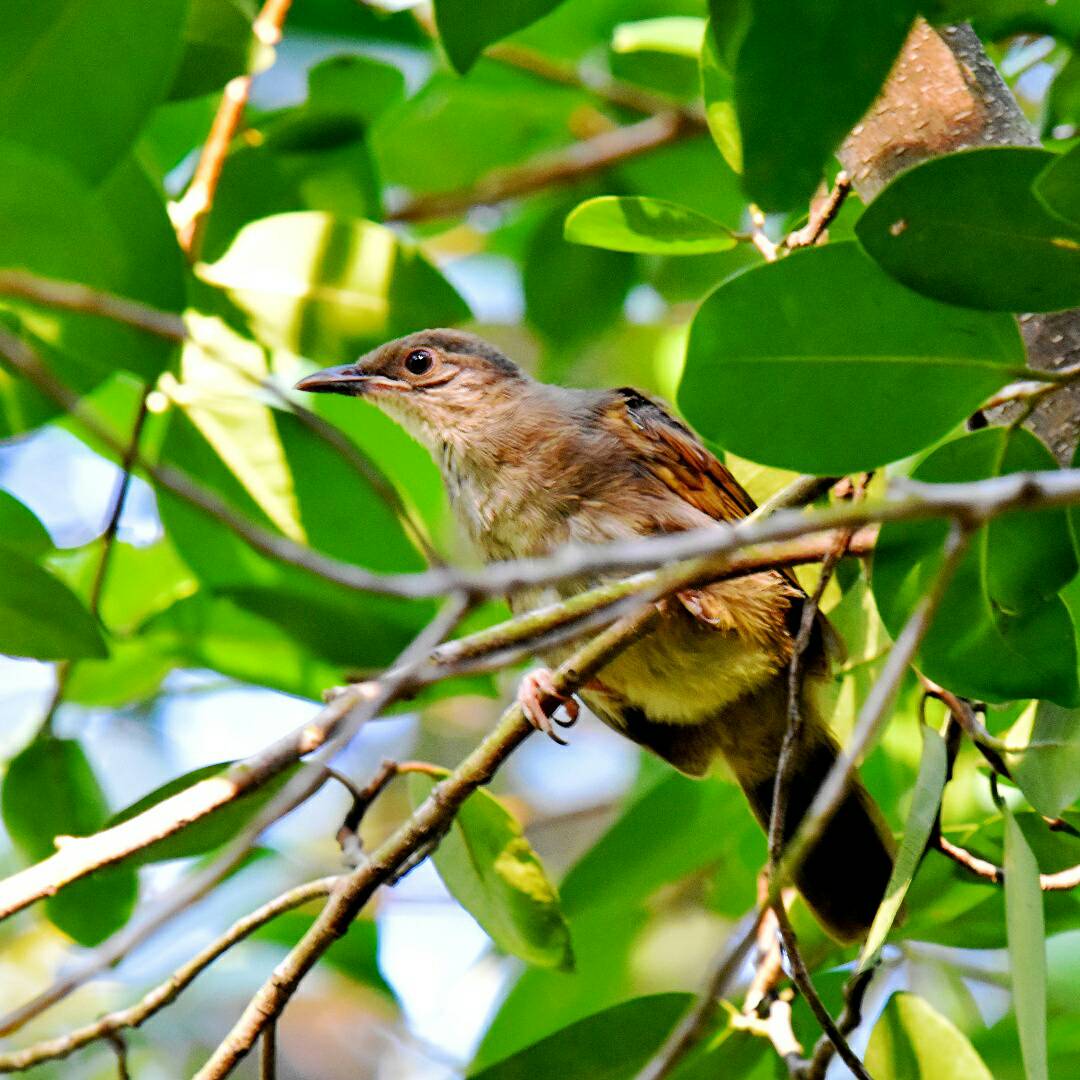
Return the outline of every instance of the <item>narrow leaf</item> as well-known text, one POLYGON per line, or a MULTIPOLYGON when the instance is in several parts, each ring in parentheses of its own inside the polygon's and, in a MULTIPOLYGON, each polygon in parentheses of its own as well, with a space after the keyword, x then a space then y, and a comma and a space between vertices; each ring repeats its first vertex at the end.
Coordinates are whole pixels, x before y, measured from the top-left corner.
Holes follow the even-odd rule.
POLYGON ((947 757, 945 744, 940 734, 931 727, 922 725, 923 747, 917 779, 905 826, 904 834, 885 893, 860 954, 858 970, 865 971, 875 963, 899 911, 926 847, 927 842, 939 811, 947 773, 947 757))
POLYGON ((1028 1080, 1048 1080, 1046 1016, 1046 948, 1043 903, 1039 880, 1039 867, 1024 835, 1008 807, 1002 803, 1005 826, 1004 858, 1006 917, 1015 1009, 1023 1060, 1028 1080))
POLYGON ((1034 193, 1050 211, 1074 227, 1080 227, 1080 143, 1064 154, 1052 160, 1036 178, 1034 184, 1034 193))
POLYGON ((728 250, 735 246, 736 239, 725 226, 693 210, 665 200, 639 196, 602 196, 579 204, 565 220, 565 237, 568 241, 617 251, 674 255, 694 255, 728 250))
POLYGON ((705 28, 705 19, 689 16, 668 16, 620 24, 615 27, 612 39, 612 50, 617 53, 650 52, 659 52, 696 59, 701 51, 705 28))
MULTIPOLYGON (((448 835, 443 840, 432 859, 449 891, 486 931, 500 948, 540 967, 572 969, 573 961, 569 931, 560 907, 557 892, 515 818, 491 794, 479 789, 464 802, 448 835)), ((408 779, 409 792, 414 805, 419 805, 435 786, 435 780, 423 774, 411 774, 408 779)))

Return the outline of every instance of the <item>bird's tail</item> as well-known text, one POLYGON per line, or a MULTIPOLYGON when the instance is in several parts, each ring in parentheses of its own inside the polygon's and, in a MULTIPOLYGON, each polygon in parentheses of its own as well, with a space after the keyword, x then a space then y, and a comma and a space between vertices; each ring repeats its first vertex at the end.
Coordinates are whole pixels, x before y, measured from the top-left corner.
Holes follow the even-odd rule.
MULTIPOLYGON (((815 845, 807 853, 795 876, 795 884, 823 926, 835 937, 845 942, 865 936, 884 894, 892 870, 894 849, 893 839, 876 804, 856 776, 840 806, 815 845)), ((784 842, 790 841, 824 779, 837 758, 837 747, 828 731, 816 717, 809 717, 800 749, 793 755, 785 819, 784 842)), ((758 820, 767 830, 773 802, 775 772, 763 779, 758 768, 752 776, 740 775, 739 761, 728 758, 758 820)))

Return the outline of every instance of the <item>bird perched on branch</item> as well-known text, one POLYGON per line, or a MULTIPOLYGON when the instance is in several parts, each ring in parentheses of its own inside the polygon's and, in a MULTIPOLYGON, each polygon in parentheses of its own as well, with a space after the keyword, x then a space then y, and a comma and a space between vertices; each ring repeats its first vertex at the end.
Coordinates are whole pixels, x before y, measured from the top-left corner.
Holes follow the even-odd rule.
MULTIPOLYGON (((693 433, 656 401, 632 389, 576 390, 536 382, 490 344, 469 333, 436 328, 391 341, 349 365, 327 369, 299 381, 297 389, 365 397, 395 419, 428 448, 441 468, 453 511, 481 554, 489 561, 544 555, 568 543, 596 543, 692 529, 744 517, 755 508, 748 494, 693 433)), ((759 822, 768 827, 780 748, 788 723, 788 668, 806 597, 791 572, 773 570, 685 590, 664 601, 654 629, 611 661, 578 695, 601 720, 691 776, 705 776, 723 759, 743 789, 759 822)), ((857 780, 796 875, 796 884, 824 926, 839 939, 855 939, 867 930, 884 891, 892 866, 892 839, 868 793, 857 780)), ((801 663, 800 707, 804 720, 789 786, 785 836, 789 839, 837 755, 814 692, 828 681, 828 631, 820 615, 801 663)), ((518 694, 534 726, 553 734, 548 714, 554 705, 549 674, 545 670, 526 677, 518 694)), ((523 590, 510 598, 514 611, 527 610, 600 583, 578 579, 550 589, 523 590)), ((557 664, 570 649, 543 657, 557 664)), ((564 700, 572 720, 577 702, 564 700)))

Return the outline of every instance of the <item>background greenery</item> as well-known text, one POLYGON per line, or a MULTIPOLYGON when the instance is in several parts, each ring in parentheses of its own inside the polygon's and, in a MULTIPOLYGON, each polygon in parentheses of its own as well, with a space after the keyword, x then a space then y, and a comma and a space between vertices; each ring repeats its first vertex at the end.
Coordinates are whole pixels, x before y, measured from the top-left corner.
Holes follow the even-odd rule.
MULTIPOLYGON (((963 420, 1025 365, 1015 314, 1080 305, 1080 151, 1068 149, 1080 119, 1080 4, 990 0, 951 3, 616 0, 436 1, 433 16, 337 0, 295 0, 277 51, 254 41, 249 0, 54 0, 11 13, 0 36, 0 266, 89 285, 185 316, 191 338, 181 348, 112 321, 0 296, 0 315, 126 446, 147 393, 141 453, 193 475, 250 520, 346 561, 384 572, 422 569, 427 547, 462 561, 434 465, 407 436, 365 403, 323 396, 302 402, 345 436, 346 455, 288 406, 298 376, 421 326, 465 325, 488 336, 541 378, 583 386, 633 384, 673 400, 760 502, 798 472, 843 474, 875 469, 945 482, 1057 467, 1048 449, 1021 427, 966 432, 963 420), (917 10, 936 20, 970 17, 1044 139, 1045 149, 984 149, 934 161, 901 177, 866 210, 851 195, 824 244, 767 264, 746 236, 754 202, 775 239, 801 223, 841 140, 875 97, 917 10), (253 99, 227 157, 195 265, 185 261, 166 208, 182 194, 229 78, 255 72, 253 99), (563 185, 540 180, 517 197, 487 205, 512 169, 642 120, 642 109, 689 113, 672 137, 563 185)), ((472 801, 431 867, 380 898, 290 1006, 281 1029, 282 1076, 630 1077, 660 1044, 736 919, 751 906, 766 847, 739 794, 726 781, 690 782, 586 720, 563 749, 530 741, 487 794, 472 801), (534 888, 518 888, 492 869, 508 849, 534 888)), ((48 856, 55 836, 91 833, 162 785, 251 752, 311 714, 324 688, 388 664, 431 617, 435 605, 360 595, 254 552, 217 520, 135 477, 115 540, 103 535, 118 474, 117 456, 13 371, 0 372, 0 647, 3 701, 5 871, 48 856)), ((953 691, 988 703, 987 726, 1010 743, 1012 818, 992 800, 982 757, 965 745, 944 794, 945 831, 1023 880, 1025 866, 1052 872, 1080 862, 1077 834, 1047 829, 1040 815, 1069 817, 1080 794, 1075 511, 1010 516, 980 530, 919 657, 921 670, 953 691)), ((1074 1075, 1080 1068, 1077 1012, 1080 900, 1059 892, 1007 920, 1004 891, 930 853, 920 867, 855 1039, 875 1077, 1074 1075)), ((0 927, 2 1004, 17 1005, 217 848, 254 812, 254 799, 218 820, 70 888, 0 927)), ((43 1037, 132 998, 238 914, 286 884, 339 867, 333 834, 349 800, 329 790, 270 835, 258 857, 139 956, 18 1035, 43 1037)), ((887 648, 940 563, 944 527, 922 523, 887 526, 872 567, 846 561, 823 600, 850 653, 836 680, 836 729, 846 734, 887 648)), ((297 912, 273 923, 130 1041, 133 1076, 187 1076, 312 916, 297 912)), ((371 727, 340 767, 362 779, 385 752, 452 766, 493 720, 519 672, 440 686, 400 717, 371 727)), ((944 721, 911 677, 863 776, 899 834, 907 819, 924 742, 919 720, 944 721)), ((719 1025, 700 1074, 765 1078, 785 1071, 766 1041, 719 1025)), ((826 1002, 835 1010, 853 951, 830 943, 797 906, 800 937, 826 1002)), ((421 777, 393 787, 364 822, 372 840, 423 795, 421 777)), ((98 1077, 116 1069, 104 1047, 33 1074, 98 1077)), ((800 1001, 794 1030, 808 1047, 819 1031, 800 1001)), ((507 614, 494 603, 472 616, 476 627, 507 614)))

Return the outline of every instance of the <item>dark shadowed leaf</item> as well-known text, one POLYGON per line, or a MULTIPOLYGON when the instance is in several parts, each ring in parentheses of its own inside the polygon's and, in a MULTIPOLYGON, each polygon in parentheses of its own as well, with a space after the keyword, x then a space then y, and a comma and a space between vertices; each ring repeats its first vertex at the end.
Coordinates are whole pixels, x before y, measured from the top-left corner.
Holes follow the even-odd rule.
POLYGON ((910 993, 898 993, 893 995, 873 1030, 865 1057, 865 1065, 875 1080, 956 1080, 961 1076, 967 1080, 992 1080, 991 1074, 964 1034, 922 998, 910 993))
POLYGON ((468 306, 440 273, 411 245, 386 228, 373 222, 340 220, 314 211, 274 215, 245 225, 221 259, 200 269, 205 280, 222 287, 247 316, 261 341, 330 363, 345 362, 380 342, 423 327, 455 324, 469 317, 468 306))
MULTIPOLYGON (((1076 647, 1069 613, 1057 593, 1077 572, 1066 512, 1012 513, 979 530, 946 593, 919 654, 918 664, 928 677, 963 695, 990 702, 1043 697, 1066 706, 1078 703, 1076 647)), ((895 637, 938 571, 946 528, 942 522, 899 522, 883 525, 876 547, 872 577, 874 598, 885 625, 895 637)), ((1056 462, 1043 444, 1028 431, 994 428, 968 434, 935 450, 914 470, 913 477, 924 482, 968 481, 1022 471, 1056 469, 1056 462)))
POLYGON ((1038 864, 1019 826, 1007 806, 1002 803, 1005 826, 1004 862, 1006 915, 1014 1001, 1022 1055, 1029 1080, 1047 1080, 1046 981, 1045 925, 1038 864))
POLYGON ((1034 182, 1035 194, 1051 212, 1071 224, 1074 230, 1080 228, 1080 143, 1065 154, 1052 160, 1034 182))
POLYGON ((499 0, 435 0, 434 9, 436 23, 444 49, 456 70, 463 73, 469 69, 487 46, 538 20, 558 6, 561 0, 517 0, 511 4, 499 0))
POLYGON ((828 475, 870 468, 907 456, 946 434, 1024 364, 1023 346, 1014 320, 1006 315, 974 312, 923 298, 891 280, 852 242, 797 252, 779 262, 751 269, 724 282, 701 304, 692 324, 678 402, 684 413, 702 434, 737 454, 765 464, 828 475))
POLYGON ((667 1033, 693 1000, 689 994, 669 993, 633 999, 578 1021, 502 1061, 469 1075, 472 1080, 537 1080, 542 1077, 558 1077, 562 1080, 631 1080, 659 1047, 667 1033))
POLYGON ((579 204, 565 220, 565 238, 572 242, 616 251, 676 255, 693 255, 729 250, 737 241, 726 227, 688 208, 663 200, 639 196, 603 196, 579 204))
POLYGON ((7 550, 2 553, 3 571, 0 575, 0 653, 46 660, 70 659, 107 656, 108 651, 97 621, 69 588, 25 556, 14 550, 7 550))
MULTIPOLYGON (((750 22, 738 56, 735 74, 735 98, 742 137, 744 188, 751 199, 767 210, 786 210, 804 206, 817 187, 834 150, 864 113, 884 83, 918 8, 909 0, 819 0, 811 4, 792 4, 785 0, 752 0, 750 22)), ((724 0, 719 9, 712 7, 714 24, 720 23, 729 4, 724 0)))
POLYGON ((257 55, 258 43, 252 32, 253 6, 245 0, 189 0, 183 39, 184 46, 179 65, 169 91, 169 97, 174 100, 195 97, 209 93, 223 86, 232 78, 248 71, 257 55))
MULTIPOLYGON (((35 740, 9 763, 0 793, 0 805, 5 826, 23 858, 35 863, 55 853, 57 837, 86 836, 98 831, 106 821, 108 809, 105 796, 78 741, 45 735, 35 740)), ((130 867, 107 868, 64 888, 48 900, 46 907, 50 920, 82 945, 95 945, 125 924, 133 909, 138 891, 137 877, 130 867)))
MULTIPOLYGON (((514 817, 491 794, 479 789, 466 800, 433 857, 437 870, 451 893, 502 949, 537 966, 567 970, 574 966, 569 931, 560 907, 558 893, 514 817)), ((415 807, 420 804, 436 784, 433 778, 415 773, 408 778, 409 793, 415 807)))
POLYGON ((52 0, 13 7, 0 39, 0 69, 5 73, 0 92, 0 135, 64 157, 75 170, 92 182, 99 181, 126 152, 149 113, 167 91, 180 54, 186 8, 186 0, 160 0, 152 4, 132 3, 128 0, 52 0))
POLYGON ((882 948, 900 909, 925 850, 927 841, 939 813, 948 767, 945 742, 939 733, 927 725, 922 725, 923 747, 918 776, 901 843, 883 901, 877 912, 860 954, 859 969, 866 970, 877 962, 882 948))
POLYGON ((983 309, 1027 312, 1056 310, 1080 304, 1080 227, 1050 213, 1034 193, 1031 186, 1055 156, 1045 150, 1026 148, 983 148, 934 159, 902 174, 871 203, 858 222, 858 238, 883 268, 912 289, 948 302, 983 309))

